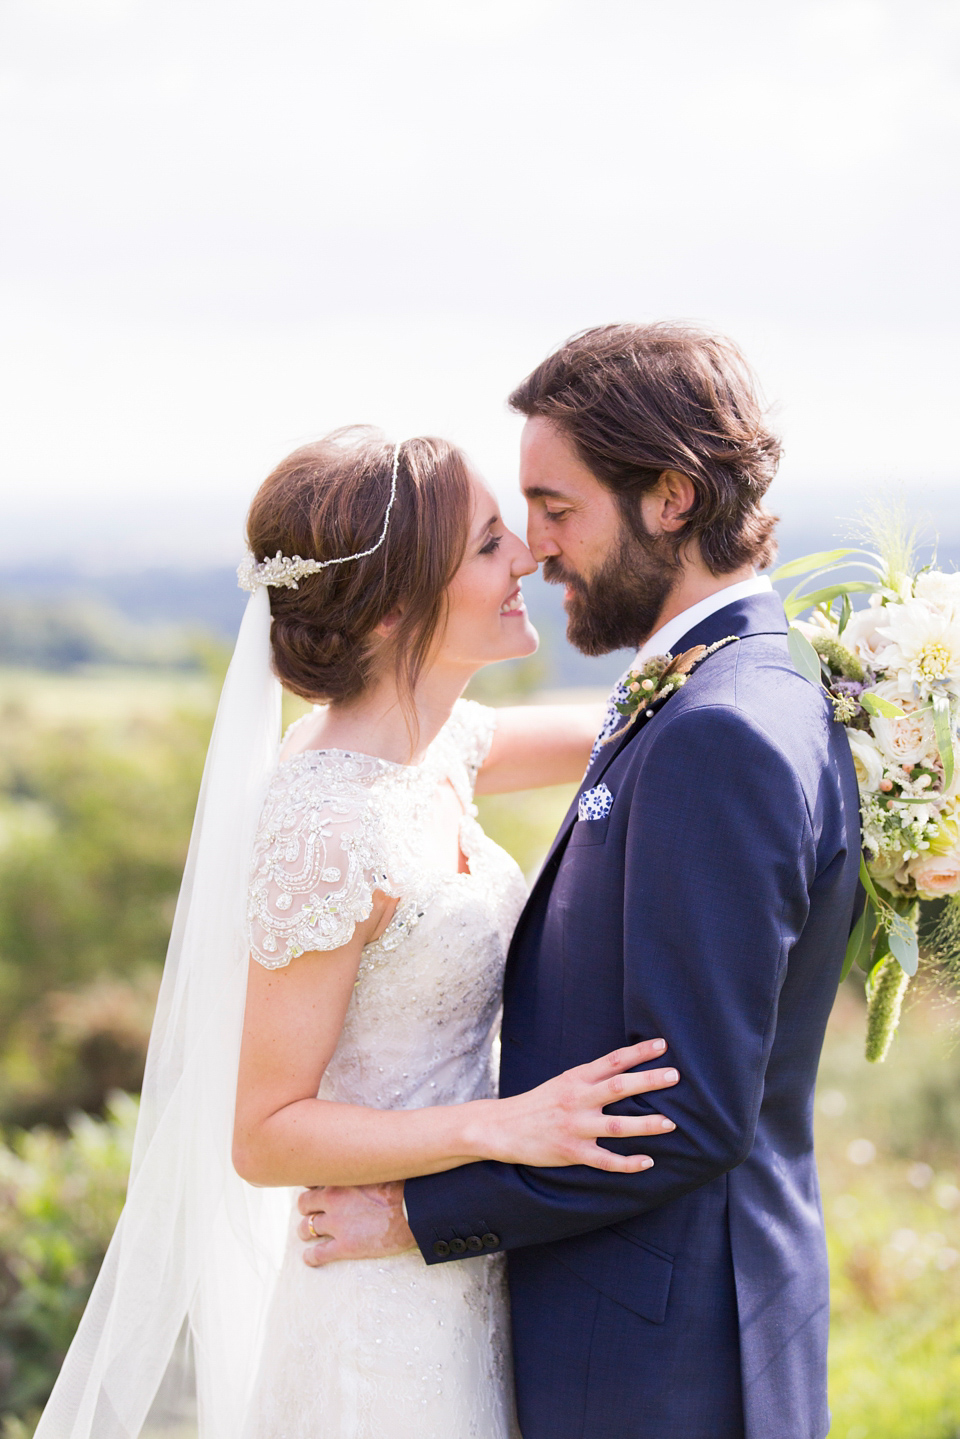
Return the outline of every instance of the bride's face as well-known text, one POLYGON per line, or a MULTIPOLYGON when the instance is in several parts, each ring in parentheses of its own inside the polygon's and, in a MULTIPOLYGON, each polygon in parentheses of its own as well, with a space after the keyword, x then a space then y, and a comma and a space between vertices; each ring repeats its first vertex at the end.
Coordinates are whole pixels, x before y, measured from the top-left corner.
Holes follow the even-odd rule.
POLYGON ((480 476, 471 470, 472 514, 464 559, 448 590, 448 619, 437 649, 435 663, 471 671, 498 661, 532 654, 538 646, 538 634, 529 621, 521 593, 521 577, 536 571, 537 565, 525 543, 507 528, 501 518, 497 500, 480 476))

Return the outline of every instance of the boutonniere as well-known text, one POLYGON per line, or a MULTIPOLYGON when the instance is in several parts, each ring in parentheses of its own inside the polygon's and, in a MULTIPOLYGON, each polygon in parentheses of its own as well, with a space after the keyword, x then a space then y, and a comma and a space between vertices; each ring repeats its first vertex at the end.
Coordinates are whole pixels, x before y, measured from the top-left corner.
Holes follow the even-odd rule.
POLYGON ((650 657, 638 670, 630 670, 625 677, 626 698, 614 706, 626 719, 626 723, 600 743, 606 745, 622 736, 638 716, 651 719, 670 696, 684 686, 695 667, 720 648, 737 641, 738 636, 728 636, 710 646, 697 645, 675 657, 668 654, 650 657))

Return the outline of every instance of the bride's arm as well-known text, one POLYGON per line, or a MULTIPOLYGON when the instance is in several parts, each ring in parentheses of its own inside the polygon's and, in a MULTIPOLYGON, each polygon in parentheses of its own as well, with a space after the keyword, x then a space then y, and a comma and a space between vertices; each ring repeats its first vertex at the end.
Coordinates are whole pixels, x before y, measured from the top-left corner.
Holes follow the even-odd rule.
POLYGON ((388 905, 384 901, 365 925, 358 926, 352 941, 338 950, 302 955, 284 968, 268 970, 251 960, 238 1082, 233 1158, 238 1173, 253 1184, 264 1186, 366 1185, 441 1172, 482 1158, 535 1166, 585 1164, 610 1171, 637 1172, 653 1163, 647 1156, 622 1156, 596 1144, 597 1138, 660 1134, 675 1127, 658 1113, 629 1119, 602 1113, 606 1105, 676 1083, 675 1070, 627 1071, 660 1055, 665 1047, 661 1041, 647 1041, 568 1072, 528 1093, 507 1099, 407 1110, 378 1109, 318 1099, 316 1093, 340 1035, 363 946, 382 925, 388 905))
POLYGON ((603 719, 606 706, 600 703, 588 703, 505 707, 497 710, 497 725, 488 756, 478 773, 476 793, 498 793, 579 781, 585 769, 592 745, 603 719))

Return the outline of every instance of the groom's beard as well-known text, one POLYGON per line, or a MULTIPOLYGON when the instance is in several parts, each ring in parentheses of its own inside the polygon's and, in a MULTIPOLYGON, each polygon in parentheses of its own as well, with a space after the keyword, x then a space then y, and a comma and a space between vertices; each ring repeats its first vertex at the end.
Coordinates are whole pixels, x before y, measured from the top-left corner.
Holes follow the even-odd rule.
POLYGON ((597 656, 622 648, 638 648, 655 630, 667 599, 680 578, 680 570, 673 547, 664 538, 653 535, 635 535, 624 526, 619 543, 590 581, 567 570, 556 557, 548 557, 543 563, 543 578, 549 583, 564 583, 574 592, 566 602, 568 640, 583 654, 597 656))

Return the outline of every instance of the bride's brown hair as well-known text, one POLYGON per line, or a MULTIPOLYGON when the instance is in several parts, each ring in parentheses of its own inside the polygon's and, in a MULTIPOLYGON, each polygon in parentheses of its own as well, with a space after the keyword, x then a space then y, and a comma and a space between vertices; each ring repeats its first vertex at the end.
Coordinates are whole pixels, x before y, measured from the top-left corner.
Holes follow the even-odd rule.
MULTIPOLYGON (((465 554, 471 510, 470 484, 465 455, 446 440, 420 437, 404 441, 399 455, 396 496, 383 544, 371 555, 329 567, 299 580, 297 589, 270 586, 271 639, 275 672, 286 687, 306 700, 338 703, 355 698, 367 687, 387 647, 392 653, 402 691, 410 695, 446 616, 447 590, 465 554), (388 643, 375 633, 380 622, 395 616, 388 643)), ((248 544, 258 562, 278 554, 325 560, 371 548, 379 538, 390 497, 394 447, 369 427, 341 429, 290 454, 264 481, 252 502, 247 521, 248 544)))

